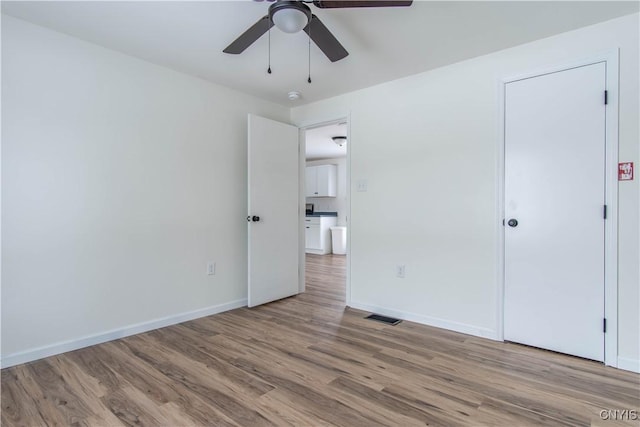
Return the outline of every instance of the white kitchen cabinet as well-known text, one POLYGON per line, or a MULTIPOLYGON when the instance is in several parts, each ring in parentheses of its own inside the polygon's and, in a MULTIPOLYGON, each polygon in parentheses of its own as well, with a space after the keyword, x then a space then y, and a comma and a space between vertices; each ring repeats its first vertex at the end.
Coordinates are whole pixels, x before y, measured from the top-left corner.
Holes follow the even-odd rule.
POLYGON ((306 167, 306 197, 336 197, 337 191, 337 169, 336 165, 320 165, 318 166, 310 166, 306 167))
POLYGON ((305 244, 307 251, 312 250, 318 251, 322 250, 322 246, 320 228, 320 224, 313 224, 305 223, 305 244))
POLYGON ((337 217, 325 216, 313 217, 307 216, 305 219, 305 248, 306 253, 321 254, 326 254, 331 253, 331 234, 330 227, 335 226, 337 222, 337 217))

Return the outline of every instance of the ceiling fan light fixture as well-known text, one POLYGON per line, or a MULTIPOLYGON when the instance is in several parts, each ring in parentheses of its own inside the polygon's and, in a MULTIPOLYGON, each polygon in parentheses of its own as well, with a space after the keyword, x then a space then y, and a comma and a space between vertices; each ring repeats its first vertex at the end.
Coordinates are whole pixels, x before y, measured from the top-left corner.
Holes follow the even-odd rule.
POLYGON ((347 141, 347 137, 345 136, 336 136, 332 137, 333 142, 337 144, 339 147, 343 147, 346 143, 347 141))
POLYGON ((303 30, 308 24, 311 18, 311 10, 303 3, 299 1, 281 0, 270 6, 269 11, 270 18, 275 26, 282 31, 286 33, 296 33, 303 30))
POLYGON ((308 25, 308 16, 303 12, 296 9, 282 9, 273 15, 273 21, 275 26, 285 33, 296 33, 301 31, 308 25))

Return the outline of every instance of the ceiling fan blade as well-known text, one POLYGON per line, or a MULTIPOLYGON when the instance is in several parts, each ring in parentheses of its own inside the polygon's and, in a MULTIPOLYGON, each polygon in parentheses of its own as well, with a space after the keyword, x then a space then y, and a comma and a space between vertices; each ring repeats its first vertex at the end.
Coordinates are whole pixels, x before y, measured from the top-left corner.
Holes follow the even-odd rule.
POLYGON ((411 0, 314 0, 313 3, 317 8, 345 8, 368 7, 389 7, 410 6, 413 1, 411 0))
POLYGON ((268 14, 259 20, 242 34, 222 51, 225 53, 234 54, 240 54, 247 48, 257 40, 274 25, 270 20, 268 14))
POLYGON ((347 51, 320 20, 316 15, 312 15, 311 21, 304 29, 311 39, 330 60, 331 62, 335 62, 344 58, 349 55, 347 51))

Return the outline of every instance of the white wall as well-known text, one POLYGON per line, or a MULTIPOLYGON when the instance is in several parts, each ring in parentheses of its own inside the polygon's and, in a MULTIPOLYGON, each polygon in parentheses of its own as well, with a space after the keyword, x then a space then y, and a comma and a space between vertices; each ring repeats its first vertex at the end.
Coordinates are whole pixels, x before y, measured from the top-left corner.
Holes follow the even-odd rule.
POLYGON ((245 304, 247 276, 246 235, 246 120, 248 112, 283 121, 289 120, 288 109, 12 18, 2 16, 2 354, 3 366, 223 309, 245 304), (216 276, 205 275, 208 259, 217 262, 216 276))
POLYGON ((338 212, 337 225, 347 226, 347 187, 346 183, 347 165, 347 158, 340 158, 309 161, 305 162, 307 166, 313 166, 329 164, 334 164, 337 168, 337 178, 336 176, 337 187, 336 198, 329 197, 319 198, 309 197, 305 198, 307 203, 313 203, 315 211, 334 212, 338 212))
MULTIPOLYGON (((302 127, 350 115, 351 185, 351 301, 353 306, 385 313, 482 336, 496 337, 498 325, 498 226, 497 200, 499 129, 499 81, 504 78, 584 58, 620 47, 620 161, 639 161, 638 15, 636 14, 344 95, 292 109, 292 121, 302 127), (356 192, 352 185, 360 179, 368 179, 368 192, 356 192), (406 279, 396 279, 394 268, 398 264, 406 264, 406 279)), ((640 371, 639 211, 638 179, 619 184, 619 366, 640 371)))

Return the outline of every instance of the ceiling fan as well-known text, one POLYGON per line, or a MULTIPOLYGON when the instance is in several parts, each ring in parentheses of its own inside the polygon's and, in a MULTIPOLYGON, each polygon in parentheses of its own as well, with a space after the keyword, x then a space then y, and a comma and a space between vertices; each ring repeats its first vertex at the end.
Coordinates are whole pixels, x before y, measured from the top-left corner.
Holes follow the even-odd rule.
POLYGON ((240 54, 270 29, 274 26, 287 33, 294 33, 304 30, 313 41, 328 58, 333 63, 349 55, 347 51, 305 3, 311 3, 315 6, 322 9, 337 8, 410 6, 413 0, 267 0, 274 3, 269 7, 268 13, 242 34, 222 51, 231 54, 240 54))

